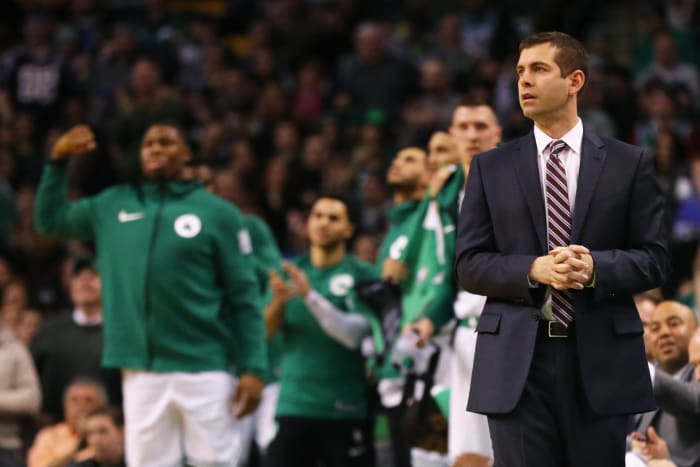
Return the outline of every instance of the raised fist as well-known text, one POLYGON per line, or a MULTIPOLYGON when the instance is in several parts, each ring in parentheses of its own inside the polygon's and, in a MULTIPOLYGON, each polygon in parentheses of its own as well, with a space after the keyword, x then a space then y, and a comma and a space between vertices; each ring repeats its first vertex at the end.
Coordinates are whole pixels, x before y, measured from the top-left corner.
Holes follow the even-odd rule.
POLYGON ((82 155, 92 151, 97 147, 94 134, 88 126, 84 125, 76 125, 58 138, 51 151, 51 160, 60 160, 73 155, 82 155))

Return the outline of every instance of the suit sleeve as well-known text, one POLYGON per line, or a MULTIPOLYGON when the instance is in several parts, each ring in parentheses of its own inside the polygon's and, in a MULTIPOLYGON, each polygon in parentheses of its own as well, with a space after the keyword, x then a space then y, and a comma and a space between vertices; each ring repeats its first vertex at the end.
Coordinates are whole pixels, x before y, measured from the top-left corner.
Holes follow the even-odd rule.
POLYGON ((72 203, 68 199, 68 187, 67 164, 50 162, 45 165, 37 192, 34 216, 34 225, 37 232, 54 237, 65 238, 75 238, 83 240, 91 240, 94 235, 93 227, 92 208, 93 198, 85 198, 72 203))
POLYGON ((666 242, 668 235, 665 219, 665 203, 659 186, 654 176, 651 157, 646 151, 642 151, 631 190, 629 208, 627 212, 627 247, 623 249, 616 249, 591 252, 595 269, 595 299, 602 299, 617 294, 632 294, 651 289, 662 285, 670 268, 668 249, 666 242))
POLYGON ((455 270, 459 284, 466 290, 471 293, 519 303, 535 304, 533 290, 529 286, 527 278, 530 266, 537 255, 523 254, 504 254, 498 251, 495 237, 494 228, 484 187, 484 175, 482 165, 482 155, 477 155, 472 162, 465 190, 465 194, 459 218, 458 227, 457 252, 455 270))
POLYGON ((686 381, 675 379, 672 376, 660 369, 656 368, 654 379, 654 395, 661 410, 679 418, 689 418, 693 420, 700 418, 700 385, 695 382, 686 381))
POLYGON ((255 275, 252 253, 241 246, 238 234, 243 227, 243 220, 241 215, 236 209, 226 212, 223 228, 219 229, 216 239, 219 263, 225 297, 222 313, 222 319, 232 335, 232 357, 236 364, 236 371, 239 376, 248 373, 264 378, 267 365, 267 352, 264 320, 262 310, 262 299, 255 275), (231 238, 235 239, 232 243, 231 238))

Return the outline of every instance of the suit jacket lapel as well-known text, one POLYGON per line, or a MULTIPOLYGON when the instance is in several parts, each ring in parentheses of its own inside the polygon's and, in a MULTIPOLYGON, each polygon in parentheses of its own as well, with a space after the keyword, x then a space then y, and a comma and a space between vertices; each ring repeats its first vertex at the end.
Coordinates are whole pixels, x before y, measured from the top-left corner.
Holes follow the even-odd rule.
POLYGON ((543 194, 537 160, 537 150, 533 132, 528 135, 520 139, 520 144, 513 154, 513 158, 514 168, 529 209, 531 218, 539 240, 542 253, 547 253, 546 228, 546 220, 543 194))
POLYGON ((590 204, 592 196, 605 160, 606 155, 603 143, 595 134, 589 133, 584 131, 579 173, 577 185, 577 191, 575 199, 575 208, 573 214, 572 223, 571 244, 579 243, 579 238, 590 204))

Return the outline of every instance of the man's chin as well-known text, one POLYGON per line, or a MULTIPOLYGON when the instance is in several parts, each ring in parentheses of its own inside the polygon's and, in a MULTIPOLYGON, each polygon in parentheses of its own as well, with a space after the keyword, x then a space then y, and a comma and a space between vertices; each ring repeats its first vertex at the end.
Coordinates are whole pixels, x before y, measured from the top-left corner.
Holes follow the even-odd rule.
POLYGON ((170 178, 166 174, 161 171, 144 171, 143 174, 143 178, 148 181, 151 182, 161 182, 166 181, 170 178))

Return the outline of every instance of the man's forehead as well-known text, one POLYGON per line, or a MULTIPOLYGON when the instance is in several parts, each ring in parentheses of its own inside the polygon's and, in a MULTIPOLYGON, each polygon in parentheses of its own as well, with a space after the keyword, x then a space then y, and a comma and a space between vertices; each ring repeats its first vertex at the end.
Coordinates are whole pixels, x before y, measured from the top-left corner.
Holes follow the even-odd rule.
POLYGON ((329 214, 339 214, 341 215, 346 213, 346 208, 345 204, 341 201, 337 199, 329 198, 319 198, 314 204, 311 211, 317 212, 321 212, 329 214))
POLYGON ((144 138, 161 137, 168 137, 172 138, 181 139, 178 130, 174 127, 170 125, 152 125, 148 130, 144 138))
POLYGON ((425 152, 420 149, 416 148, 408 148, 400 151, 396 157, 398 159, 410 159, 415 158, 419 159, 427 157, 426 156, 425 152))
POLYGON ((452 138, 449 134, 442 132, 433 135, 430 140, 429 145, 432 146, 446 146, 450 145, 453 141, 452 142, 452 138))
POLYGON ((673 318, 677 318, 683 321, 687 319, 689 314, 692 314, 692 311, 684 305, 680 303, 667 303, 669 302, 658 305, 651 314, 652 320, 656 321, 661 320, 665 320, 673 318))
POLYGON ((67 394, 71 396, 77 396, 94 395, 99 394, 99 389, 95 386, 90 384, 86 384, 78 383, 80 384, 75 384, 69 387, 67 394))
POLYGON ((495 124, 495 114, 489 106, 485 105, 478 105, 474 106, 461 106, 456 109, 454 116, 454 123, 457 124, 463 122, 476 122, 478 121, 490 124, 495 124))
POLYGON ((555 59, 558 48, 550 43, 542 43, 523 49, 520 53, 517 65, 518 67, 523 66, 529 66, 539 62, 549 64, 555 64, 555 59))

